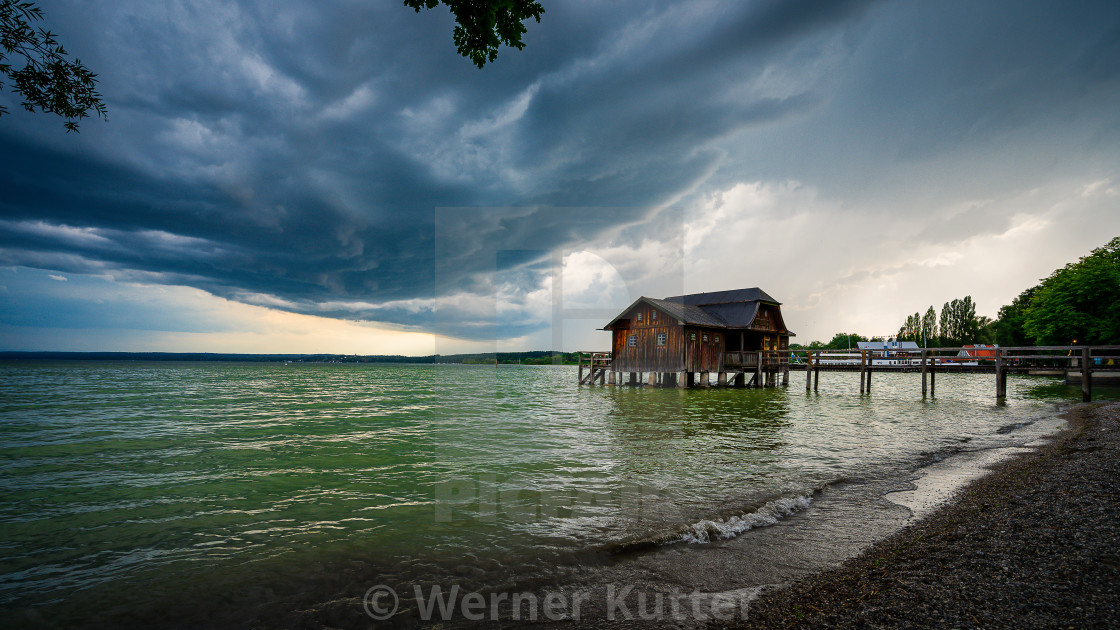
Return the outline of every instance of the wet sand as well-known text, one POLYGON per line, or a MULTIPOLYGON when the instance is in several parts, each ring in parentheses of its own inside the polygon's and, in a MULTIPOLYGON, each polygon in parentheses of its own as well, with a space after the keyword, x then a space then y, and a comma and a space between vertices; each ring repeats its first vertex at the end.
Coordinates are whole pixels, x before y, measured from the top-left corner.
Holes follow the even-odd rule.
POLYGON ((873 546, 837 568, 805 577, 782 589, 769 588, 751 604, 746 621, 722 626, 742 628, 895 627, 1018 628, 1093 628, 1120 627, 1120 426, 1120 402, 1078 406, 1066 413, 1071 428, 1024 455, 993 465, 992 472, 959 490, 953 501, 873 546))

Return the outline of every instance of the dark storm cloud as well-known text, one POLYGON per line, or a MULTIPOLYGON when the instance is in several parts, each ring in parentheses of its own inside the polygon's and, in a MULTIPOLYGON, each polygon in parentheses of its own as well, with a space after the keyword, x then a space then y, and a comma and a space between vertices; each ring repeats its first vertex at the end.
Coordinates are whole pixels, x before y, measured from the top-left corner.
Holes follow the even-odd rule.
POLYGON ((492 297, 503 283, 529 291, 548 273, 548 250, 580 244, 618 226, 644 221, 700 183, 720 184, 748 177, 820 177, 875 166, 874 149, 903 156, 953 143, 962 125, 981 130, 1033 115, 1030 103, 1008 105, 1017 93, 1048 94, 1023 75, 1036 66, 1070 71, 1062 86, 1076 88, 1082 74, 1101 84, 1115 81, 1116 26, 1087 8, 1051 35, 1063 51, 1080 19, 1103 24, 1055 67, 1043 41, 1032 58, 1005 57, 1028 46, 1024 39, 1053 16, 1014 3, 955 14, 915 4, 853 1, 548 3, 542 24, 530 24, 524 51, 502 50, 498 62, 480 72, 453 52, 450 17, 443 8, 418 15, 395 2, 55 2, 41 3, 53 29, 100 75, 111 122, 87 121, 79 138, 60 134, 56 121, 14 113, 0 123, 0 263, 73 272, 114 272, 121 277, 194 286, 224 297, 308 313, 382 321, 465 336, 494 335, 495 325, 520 334, 527 327, 466 308, 434 313, 432 299, 460 291, 492 297), (908 33, 907 16, 933 14, 933 37, 967 21, 940 61, 935 46, 897 40, 890 29, 908 33), (917 129, 904 120, 907 109, 945 123, 917 129), (956 90, 964 73, 990 83, 978 93, 956 90), (851 85, 838 88, 833 73, 855 59, 851 85), (993 56, 978 56, 967 47, 988 40, 993 56), (765 138, 796 123, 803 126, 790 136, 765 138))

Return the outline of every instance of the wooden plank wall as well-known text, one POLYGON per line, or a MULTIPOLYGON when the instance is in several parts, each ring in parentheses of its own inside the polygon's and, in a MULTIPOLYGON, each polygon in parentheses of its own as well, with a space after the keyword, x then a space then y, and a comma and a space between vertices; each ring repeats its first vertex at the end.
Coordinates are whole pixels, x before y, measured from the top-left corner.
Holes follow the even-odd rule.
POLYGON ((626 314, 626 319, 618 321, 612 335, 613 370, 624 372, 678 372, 684 370, 684 338, 683 329, 676 319, 664 312, 645 304, 640 304, 626 314), (662 346, 656 344, 658 333, 666 334, 666 344, 662 346), (630 335, 636 335, 636 347, 629 347, 628 340, 630 335), (641 313, 641 322, 637 320, 641 313))
POLYGON ((683 330, 685 353, 682 371, 695 372, 718 372, 722 370, 723 355, 726 344, 726 331, 686 326, 683 330), (704 343, 704 335, 708 335, 708 341, 704 343))

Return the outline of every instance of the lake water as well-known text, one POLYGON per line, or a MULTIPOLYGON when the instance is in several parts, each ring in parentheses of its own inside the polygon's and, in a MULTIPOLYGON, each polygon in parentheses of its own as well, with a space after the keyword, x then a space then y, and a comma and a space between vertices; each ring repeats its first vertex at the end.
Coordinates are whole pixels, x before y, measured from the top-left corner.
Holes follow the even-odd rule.
POLYGON ((667 389, 576 386, 575 368, 512 366, 79 362, 7 362, 0 369, 0 607, 30 623, 150 623, 213 614, 227 622, 261 617, 283 627, 291 610, 326 624, 317 614, 363 614, 359 601, 370 586, 451 583, 481 590, 558 583, 611 564, 626 550, 691 549, 753 531, 803 512, 827 489, 868 480, 904 480, 921 466, 953 454, 1024 443, 1053 428, 1040 423, 1077 392, 1046 379, 1011 376, 1006 403, 995 403, 993 375, 938 375, 937 398, 922 400, 917 374, 876 374, 871 396, 859 396, 856 373, 822 373, 819 392, 806 394, 799 372, 788 389, 667 389))

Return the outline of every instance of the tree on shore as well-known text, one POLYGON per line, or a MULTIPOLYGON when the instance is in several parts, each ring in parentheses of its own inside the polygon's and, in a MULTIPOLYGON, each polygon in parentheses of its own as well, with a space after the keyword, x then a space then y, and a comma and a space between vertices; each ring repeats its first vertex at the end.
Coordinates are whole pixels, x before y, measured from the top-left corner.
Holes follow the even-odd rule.
MULTIPOLYGON (((32 2, 12 0, 0 0, 0 88, 5 78, 10 82, 12 90, 22 98, 21 107, 30 112, 53 113, 65 119, 64 126, 68 132, 78 130, 78 120, 89 116, 91 112, 102 118, 106 117, 106 109, 100 93, 96 91, 97 75, 85 68, 79 59, 67 60, 68 53, 50 30, 32 27, 30 23, 43 20, 42 11, 32 2)), ((10 112, 0 104, 0 116, 10 112)))
MULTIPOLYGON (((1054 272, 1033 289, 1026 307, 1008 313, 1022 322, 1022 335, 1038 345, 1063 345, 1073 343, 1092 345, 1116 344, 1120 341, 1120 237, 1116 237, 1104 246, 1054 272)), ((1004 328, 1008 335, 1019 335, 1010 318, 1004 328)))
POLYGON ((939 316, 932 304, 926 311, 924 315, 919 312, 909 315, 898 331, 897 339, 901 341, 912 341, 925 346, 958 346, 977 343, 989 343, 991 319, 976 316, 976 306, 970 296, 944 303, 939 316))
POLYGON ((1034 345, 1034 340, 1028 336, 1024 328, 1026 317, 1030 303, 1039 287, 1035 286, 1028 289, 1019 294, 1011 303, 1000 308, 997 319, 994 323, 995 335, 995 342, 1002 346, 1013 347, 1034 345))
POLYGON ((460 55, 469 58, 480 70, 488 62, 495 62, 500 45, 523 49, 522 35, 528 31, 522 22, 533 17, 538 24, 545 8, 538 2, 527 0, 404 0, 404 4, 418 12, 436 8, 441 2, 447 6, 455 17, 456 25, 453 32, 453 41, 460 55))

